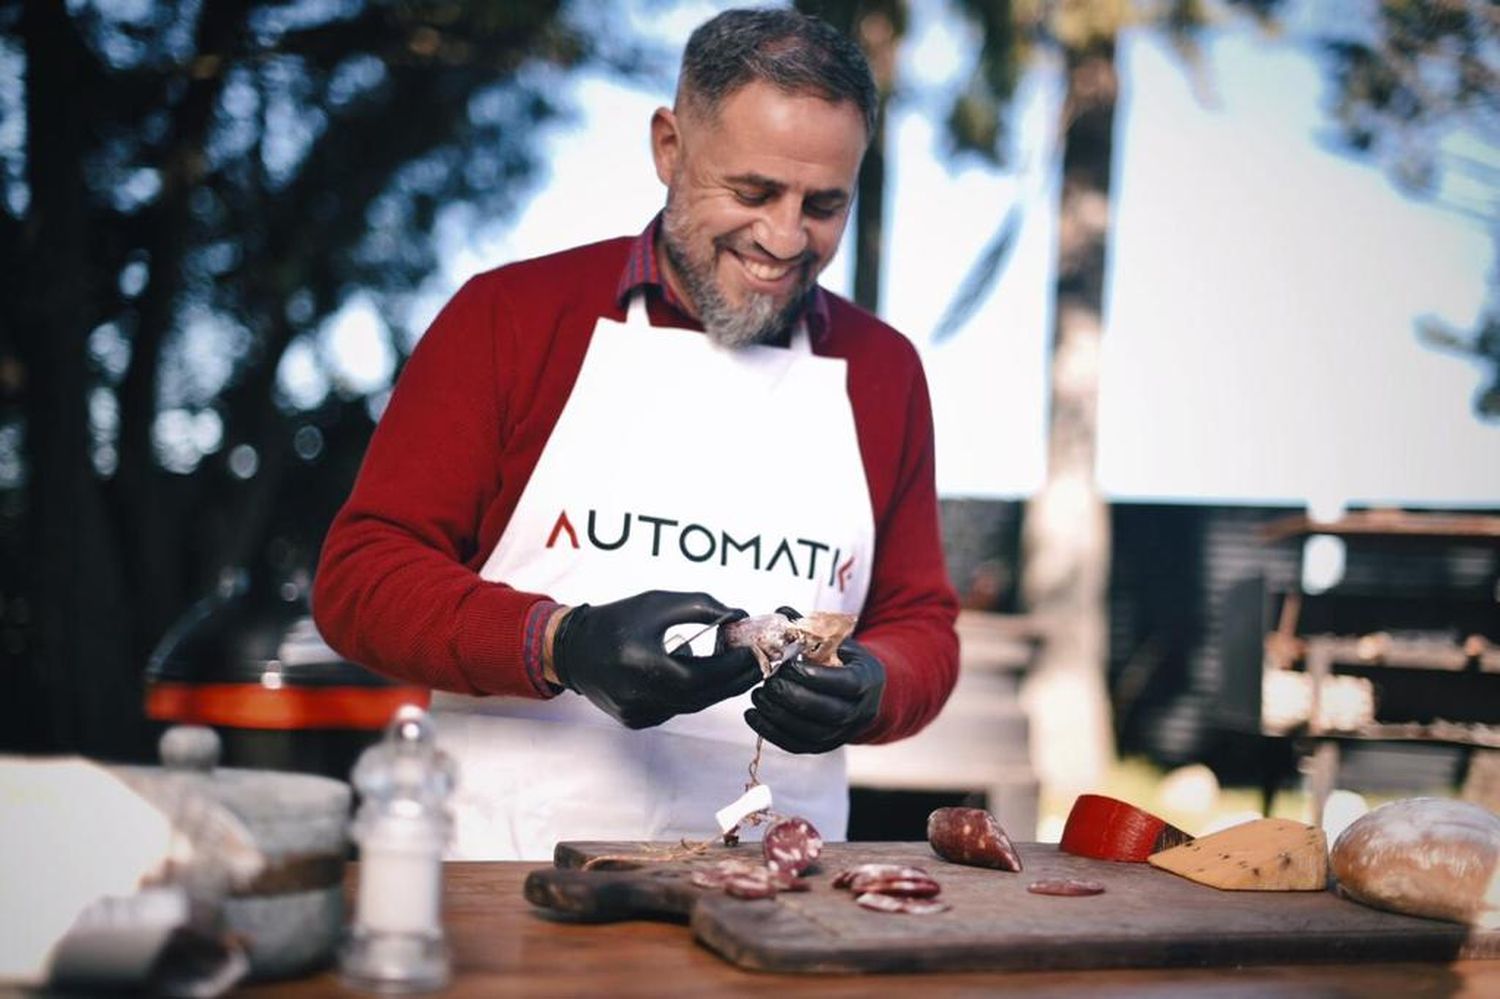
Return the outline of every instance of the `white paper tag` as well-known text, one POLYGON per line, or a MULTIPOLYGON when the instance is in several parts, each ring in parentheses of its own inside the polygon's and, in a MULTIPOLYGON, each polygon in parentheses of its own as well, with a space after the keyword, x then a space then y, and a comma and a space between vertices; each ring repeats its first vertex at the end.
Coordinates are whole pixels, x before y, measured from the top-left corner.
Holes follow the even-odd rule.
POLYGON ((770 787, 764 784, 756 784, 733 802, 716 812, 715 817, 723 833, 727 833, 734 828, 745 818, 754 813, 771 807, 772 795, 770 787))

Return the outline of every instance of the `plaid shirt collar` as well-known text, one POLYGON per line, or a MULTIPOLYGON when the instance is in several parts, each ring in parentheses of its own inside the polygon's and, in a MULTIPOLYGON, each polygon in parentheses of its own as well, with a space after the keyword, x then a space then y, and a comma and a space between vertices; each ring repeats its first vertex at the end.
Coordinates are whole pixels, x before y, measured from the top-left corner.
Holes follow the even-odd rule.
MULTIPOLYGON (((638 289, 657 289, 663 303, 672 309, 685 321, 696 327, 702 326, 671 288, 662 274, 655 253, 656 236, 662 219, 659 212, 633 242, 617 288, 616 300, 622 307, 627 305, 632 294, 638 289)), ((829 327, 829 310, 826 293, 820 286, 814 285, 804 306, 803 317, 807 322, 810 339, 817 342, 829 327)))

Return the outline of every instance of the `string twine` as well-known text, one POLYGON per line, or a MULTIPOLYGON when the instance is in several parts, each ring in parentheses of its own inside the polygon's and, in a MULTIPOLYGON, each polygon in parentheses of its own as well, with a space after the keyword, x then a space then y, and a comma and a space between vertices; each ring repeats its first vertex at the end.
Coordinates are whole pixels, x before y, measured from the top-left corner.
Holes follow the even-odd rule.
MULTIPOLYGON (((768 807, 749 813, 720 837, 694 841, 683 838, 674 846, 659 846, 647 845, 637 853, 607 854, 591 858, 582 865, 582 870, 591 870, 607 865, 621 865, 628 867, 676 862, 703 855, 718 842, 733 846, 738 843, 738 832, 742 824, 754 827, 766 822, 775 822, 785 817, 768 807)), ((758 775, 765 737, 758 735, 754 754, 748 768, 749 779, 745 786, 746 792, 761 784, 758 775)))
MULTIPOLYGON (((787 817, 767 807, 749 813, 720 837, 695 842, 684 838, 676 845, 668 847, 647 846, 638 853, 603 855, 591 858, 582 865, 582 870, 592 870, 607 864, 620 864, 628 866, 657 863, 669 863, 705 854, 718 840, 729 846, 737 845, 740 825, 755 827, 767 822, 773 823, 787 817)), ((753 756, 747 769, 749 778, 743 789, 746 793, 760 784, 759 773, 765 739, 758 734, 753 756)), ((722 616, 696 634, 682 640, 670 652, 680 649, 702 634, 724 623, 731 617, 733 613, 722 616)), ((776 670, 763 664, 762 668, 767 679, 776 670)))

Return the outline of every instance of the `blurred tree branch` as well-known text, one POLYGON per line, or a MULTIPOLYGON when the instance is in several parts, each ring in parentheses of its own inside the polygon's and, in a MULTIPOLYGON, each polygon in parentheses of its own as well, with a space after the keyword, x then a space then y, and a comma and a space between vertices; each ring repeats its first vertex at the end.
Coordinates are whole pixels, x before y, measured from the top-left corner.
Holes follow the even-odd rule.
POLYGON ((148 754, 139 680, 150 649, 167 625, 227 567, 270 561, 283 577, 306 576, 327 519, 344 494, 372 424, 368 399, 337 386, 311 409, 282 393, 279 371, 292 345, 315 334, 357 289, 391 305, 404 300, 435 270, 432 230, 444 206, 464 204, 494 216, 513 209, 535 165, 535 128, 554 115, 558 74, 587 63, 620 73, 659 72, 659 52, 616 36, 600 47, 576 25, 599 4, 583 0, 565 17, 560 0, 427 0, 288 4, 275 0, 127 4, 108 0, 22 0, 0 6, 0 47, 24 69, 19 144, 0 147, 0 289, 0 442, 23 440, 22 472, 0 483, 0 608, 30 608, 16 630, 0 619, 0 655, 17 685, 3 740, 20 748, 83 751, 114 757, 148 754), (170 411, 211 419, 212 438, 192 445, 171 437, 161 418, 170 411), (189 445, 190 462, 167 459, 189 445))

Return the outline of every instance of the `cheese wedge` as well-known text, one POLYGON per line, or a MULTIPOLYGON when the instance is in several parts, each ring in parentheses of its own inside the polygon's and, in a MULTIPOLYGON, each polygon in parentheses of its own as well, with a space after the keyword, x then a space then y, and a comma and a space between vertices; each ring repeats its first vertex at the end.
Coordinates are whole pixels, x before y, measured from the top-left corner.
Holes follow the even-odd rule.
POLYGON ((1152 855, 1148 859, 1150 864, 1199 883, 1226 890, 1319 891, 1326 887, 1328 876, 1328 850, 1326 838, 1321 829, 1287 819, 1263 817, 1152 855))

